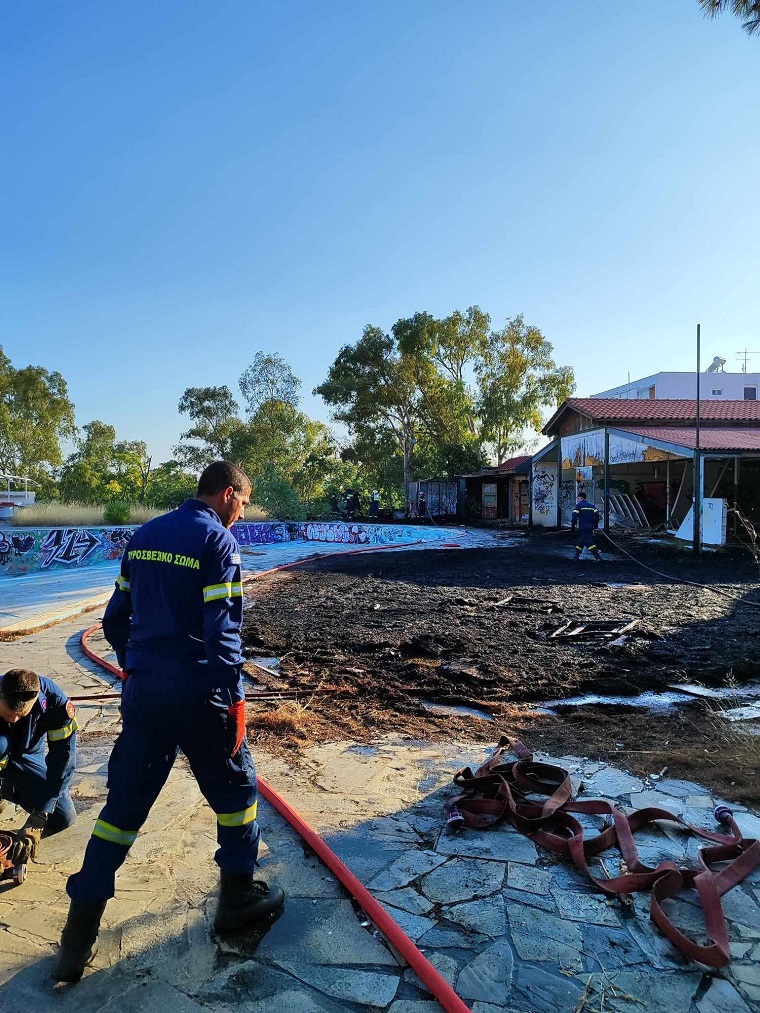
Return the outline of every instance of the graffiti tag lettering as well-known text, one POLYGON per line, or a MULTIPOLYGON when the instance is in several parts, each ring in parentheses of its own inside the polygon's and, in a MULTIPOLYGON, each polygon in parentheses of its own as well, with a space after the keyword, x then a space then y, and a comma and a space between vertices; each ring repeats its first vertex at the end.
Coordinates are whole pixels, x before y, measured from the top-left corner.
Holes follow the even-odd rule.
POLYGON ((41 545, 42 557, 41 568, 45 569, 54 563, 77 566, 82 564, 101 544, 100 539, 88 529, 78 529, 63 529, 51 530, 45 537, 41 545))

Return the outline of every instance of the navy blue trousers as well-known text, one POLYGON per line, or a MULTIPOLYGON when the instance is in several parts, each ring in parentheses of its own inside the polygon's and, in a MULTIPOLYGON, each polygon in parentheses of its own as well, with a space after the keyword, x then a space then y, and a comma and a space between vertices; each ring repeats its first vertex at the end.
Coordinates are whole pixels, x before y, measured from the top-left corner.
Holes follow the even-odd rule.
POLYGON ((576 531, 576 548, 581 551, 584 547, 591 548, 595 548, 595 532, 592 528, 591 530, 580 530, 576 531))
MULTIPOLYGON (((49 796, 46 781, 47 773, 43 739, 39 749, 10 761, 0 774, 0 784, 2 788, 2 797, 14 803, 29 813, 38 812, 47 803, 49 796)), ((76 813, 68 787, 58 797, 55 808, 49 817, 45 830, 45 836, 56 833, 72 825, 76 819, 76 813)), ((4 759, 10 749, 8 739, 4 736, 0 736, 0 760, 4 759)))
POLYGON ((236 750, 239 727, 229 712, 229 692, 197 688, 175 679, 138 672, 130 674, 122 693, 123 729, 109 758, 107 799, 86 849, 82 869, 68 879, 67 894, 78 904, 99 904, 114 896, 116 875, 168 777, 180 749, 184 753, 202 793, 217 816, 217 850, 214 858, 223 871, 234 873, 253 872, 256 863, 260 833, 256 820, 257 782, 253 761, 245 739, 236 750))

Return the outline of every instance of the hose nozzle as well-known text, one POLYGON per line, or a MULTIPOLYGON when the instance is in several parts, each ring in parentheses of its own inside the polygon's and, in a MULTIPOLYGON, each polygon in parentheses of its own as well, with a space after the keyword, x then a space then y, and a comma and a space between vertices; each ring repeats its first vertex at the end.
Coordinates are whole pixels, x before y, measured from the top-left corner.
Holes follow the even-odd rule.
POLYGON ((464 817, 458 808, 452 807, 448 812, 446 818, 446 824, 449 829, 454 830, 460 830, 464 825, 464 817))
POLYGON ((721 804, 714 809, 714 817, 719 824, 726 825, 728 824, 730 819, 733 815, 733 812, 727 805, 721 804))

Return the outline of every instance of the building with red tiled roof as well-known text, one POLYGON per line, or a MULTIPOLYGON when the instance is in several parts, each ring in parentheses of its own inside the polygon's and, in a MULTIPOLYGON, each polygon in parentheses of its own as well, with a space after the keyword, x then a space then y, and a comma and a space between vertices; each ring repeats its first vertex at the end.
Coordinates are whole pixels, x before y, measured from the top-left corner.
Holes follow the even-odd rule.
MULTIPOLYGON (((567 399, 547 422, 542 432, 552 441, 532 457, 531 514, 533 524, 553 526, 569 524, 577 490, 582 490, 615 520, 646 526, 689 529, 687 519, 693 503, 696 475, 699 496, 713 502, 709 509, 722 511, 724 520, 737 502, 742 512, 760 522, 760 473, 760 400, 699 400, 699 426, 696 399, 596 397, 567 399)), ((731 516, 729 532, 736 520, 731 516)))

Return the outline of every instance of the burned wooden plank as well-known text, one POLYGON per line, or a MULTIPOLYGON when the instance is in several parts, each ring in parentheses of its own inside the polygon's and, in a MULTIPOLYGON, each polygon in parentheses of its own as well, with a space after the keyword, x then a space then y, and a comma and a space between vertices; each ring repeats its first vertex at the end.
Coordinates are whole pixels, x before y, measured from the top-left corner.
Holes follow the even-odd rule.
POLYGON ((640 619, 624 620, 596 620, 584 621, 576 620, 566 623, 550 634, 550 638, 557 639, 597 639, 618 638, 630 632, 640 623, 640 619))

